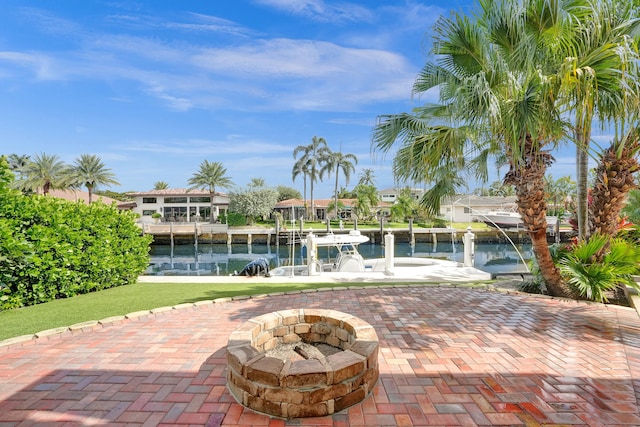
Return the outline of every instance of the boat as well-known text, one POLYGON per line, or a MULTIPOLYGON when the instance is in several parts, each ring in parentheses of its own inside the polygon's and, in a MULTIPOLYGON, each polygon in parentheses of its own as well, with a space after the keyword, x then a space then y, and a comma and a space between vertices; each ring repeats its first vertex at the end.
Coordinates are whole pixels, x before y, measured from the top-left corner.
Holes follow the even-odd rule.
POLYGON ((361 281, 386 278, 394 280, 449 281, 474 281, 491 279, 491 274, 461 263, 444 259, 415 257, 394 257, 392 237, 390 233, 391 241, 385 243, 385 258, 364 259, 357 249, 359 245, 369 241, 369 237, 363 235, 357 230, 352 230, 347 234, 335 234, 331 233, 324 236, 316 236, 309 232, 306 238, 299 240, 307 259, 306 265, 286 266, 277 267, 271 270, 271 275, 275 277, 320 275, 342 281, 346 280, 361 281), (317 258, 317 250, 320 246, 334 248, 337 252, 335 258, 323 261, 317 258))
MULTIPOLYGON (((509 229, 512 228, 523 228, 524 226, 521 216, 518 212, 506 210, 498 210, 494 211, 490 211, 473 215, 474 221, 482 222, 492 227, 497 228, 509 229)), ((546 219, 548 229, 554 229, 557 222, 557 217, 553 216, 547 216, 546 219)))

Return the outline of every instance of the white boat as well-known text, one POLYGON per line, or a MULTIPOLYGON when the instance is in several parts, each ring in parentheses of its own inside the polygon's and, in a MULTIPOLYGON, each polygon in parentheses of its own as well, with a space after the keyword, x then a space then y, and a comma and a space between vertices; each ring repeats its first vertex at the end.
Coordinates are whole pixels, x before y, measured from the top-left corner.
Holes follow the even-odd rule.
POLYGON ((271 270, 271 275, 281 277, 309 276, 320 275, 333 278, 338 281, 352 280, 357 281, 386 278, 398 281, 410 281, 414 280, 429 281, 475 281, 492 279, 490 274, 472 267, 465 266, 461 263, 442 259, 414 257, 394 257, 393 252, 393 245, 385 245, 385 258, 364 259, 357 249, 358 245, 369 241, 369 237, 361 235, 358 230, 353 230, 346 234, 329 234, 325 236, 314 236, 310 233, 306 238, 301 240, 301 245, 306 248, 307 258, 307 265, 277 267, 271 270), (335 259, 322 262, 315 257, 318 247, 333 247, 338 251, 335 259))
MULTIPOLYGON (((473 216, 476 221, 482 222, 494 228, 502 228, 506 229, 513 228, 523 228, 524 226, 521 216, 518 212, 502 210, 495 211, 490 211, 483 213, 478 213, 473 216)), ((546 216, 547 228, 552 229, 554 228, 557 222, 557 217, 553 216, 546 216)))

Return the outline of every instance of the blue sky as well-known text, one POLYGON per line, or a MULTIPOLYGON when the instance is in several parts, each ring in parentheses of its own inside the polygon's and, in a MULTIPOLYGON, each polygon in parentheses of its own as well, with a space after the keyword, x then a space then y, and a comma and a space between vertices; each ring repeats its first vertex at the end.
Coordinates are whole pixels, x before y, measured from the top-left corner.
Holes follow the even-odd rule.
MULTIPOLYGON (((468 11, 470 0, 435 1, 377 0, 341 2, 325 0, 141 1, 100 0, 36 1, 4 0, 0 23, 0 153, 56 154, 69 164, 82 153, 98 154, 122 184, 110 188, 115 191, 150 190, 156 181, 167 181, 171 187, 184 187, 203 160, 223 162, 236 186, 244 186, 253 178, 263 178, 269 186, 286 185, 302 191, 302 178, 292 183, 293 148, 310 143, 313 136, 325 137, 331 149, 355 154, 360 159, 349 187, 353 186, 363 168, 373 168, 378 189, 393 187, 390 156, 371 154, 371 134, 377 115, 404 112, 429 99, 411 99, 411 87, 428 54, 431 26, 439 16, 452 9, 468 11)), ((556 156, 553 176, 574 175, 573 149, 556 156)), ((333 178, 316 185, 315 197, 331 197, 333 178)))

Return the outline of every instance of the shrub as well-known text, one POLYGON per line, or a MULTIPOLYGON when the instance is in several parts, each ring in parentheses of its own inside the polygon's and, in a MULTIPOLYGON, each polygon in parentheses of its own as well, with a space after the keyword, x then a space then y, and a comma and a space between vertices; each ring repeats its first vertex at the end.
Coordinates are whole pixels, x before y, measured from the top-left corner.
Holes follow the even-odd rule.
POLYGON ((229 226, 242 226, 246 225, 247 221, 245 216, 241 214, 234 212, 229 212, 226 219, 228 227, 229 226))
POLYGON ((594 235, 586 242, 580 242, 569 252, 560 254, 558 266, 567 283, 583 297, 600 302, 607 302, 606 292, 610 292, 620 286, 639 287, 631 277, 639 272, 638 264, 640 260, 640 248, 622 239, 599 235, 594 235), (603 248, 607 249, 603 258, 599 259, 598 254, 603 253, 603 248))
POLYGON ((90 205, 42 196, 24 196, 0 184, 0 309, 25 306, 135 282, 148 264, 148 253, 151 236, 142 236, 136 224, 133 213, 120 211, 115 207, 96 202, 90 205))

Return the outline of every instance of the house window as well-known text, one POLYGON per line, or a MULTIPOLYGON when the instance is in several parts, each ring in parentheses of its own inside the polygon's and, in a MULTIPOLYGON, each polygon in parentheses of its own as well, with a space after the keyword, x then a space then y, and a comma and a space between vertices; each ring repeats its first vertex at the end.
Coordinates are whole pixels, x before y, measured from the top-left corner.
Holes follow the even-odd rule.
POLYGON ((165 197, 164 200, 164 202, 168 204, 171 203, 187 203, 187 197, 165 197))
POLYGON ((169 221, 176 222, 181 222, 186 220, 187 216, 187 207, 185 206, 183 207, 165 207, 165 216, 169 221))
POLYGON ((155 213, 156 213, 156 210, 143 210, 142 215, 145 216, 150 216, 155 213))
POLYGON ((157 198, 155 197, 143 197, 142 202, 144 204, 153 204, 157 203, 157 198))
POLYGON ((470 208, 468 207, 464 207, 464 213, 467 214, 471 213, 470 208))
POLYGON ((211 202, 211 198, 207 196, 203 196, 199 197, 190 197, 190 202, 193 203, 209 203, 211 202))

